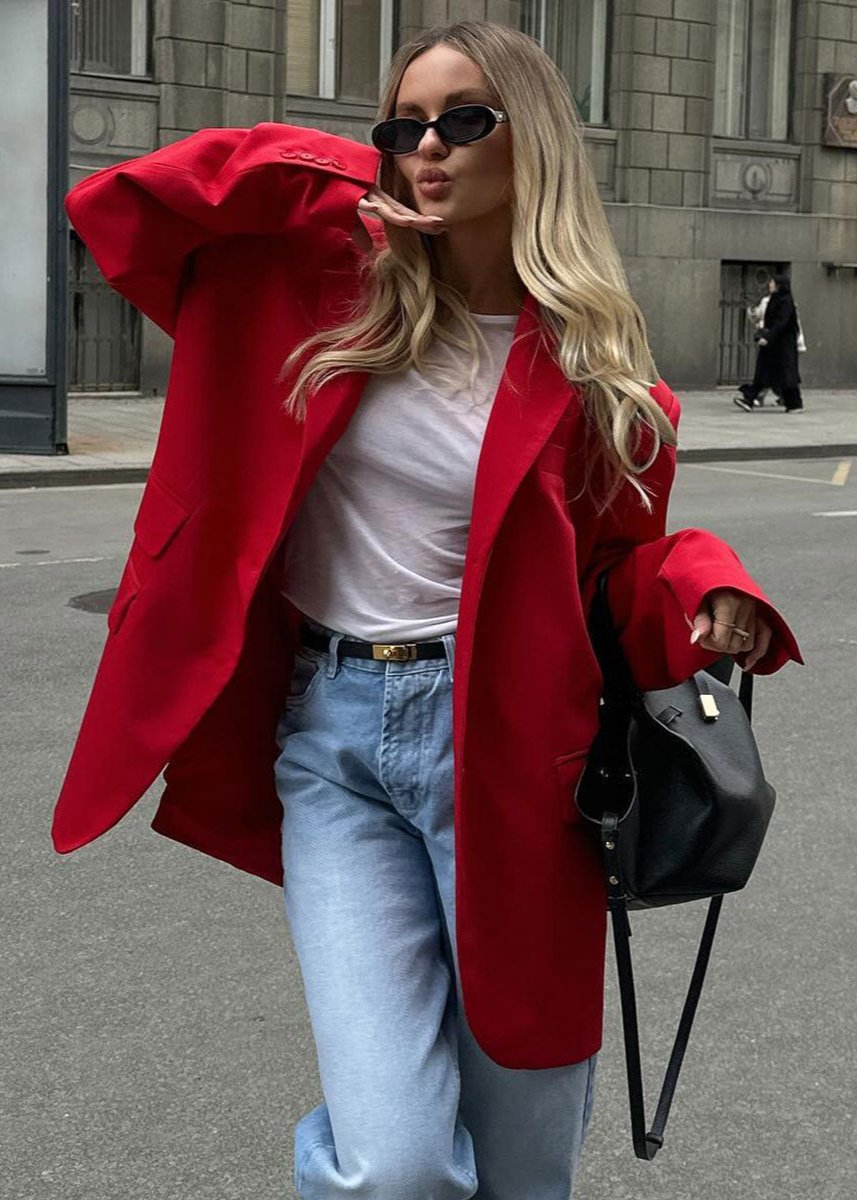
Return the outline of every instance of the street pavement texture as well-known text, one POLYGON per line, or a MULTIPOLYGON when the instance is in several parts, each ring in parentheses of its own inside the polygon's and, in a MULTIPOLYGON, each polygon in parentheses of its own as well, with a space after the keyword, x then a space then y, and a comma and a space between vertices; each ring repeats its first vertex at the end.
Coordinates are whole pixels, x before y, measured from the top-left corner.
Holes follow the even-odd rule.
MULTIPOLYGON (((732 389, 720 389, 712 391, 678 392, 682 407, 678 454, 686 461, 719 461, 857 453, 857 391, 804 391, 805 411, 788 415, 768 397, 764 407, 749 414, 732 404, 732 389)), ((0 454, 0 489, 31 483, 36 486, 76 483, 144 480, 151 463, 164 405, 163 397, 72 395, 68 404, 68 455, 0 454)))
MULTIPOLYGON (((116 588, 141 490, 138 484, 0 490, 3 699, 3 805, 0 1009, 4 1014, 0 1056, 0 1195, 11 1200, 292 1200, 292 1128, 322 1098, 300 976, 277 889, 155 835, 148 829, 159 785, 108 835, 68 857, 55 856, 49 842, 50 818, 105 634, 105 616, 69 606, 76 596, 116 588)), ((857 925, 852 892, 855 837, 853 693, 857 649, 856 470, 835 459, 679 465, 670 528, 701 524, 728 538, 793 624, 807 662, 758 681, 755 728, 779 800, 763 852, 747 890, 727 900, 664 1149, 652 1165, 636 1162, 629 1143, 620 1021, 611 953, 604 1048, 599 1064, 593 1122, 575 1200, 853 1200, 857 1175, 853 1039, 857 925)), ((641 1027, 650 1109, 667 1059, 704 914, 704 906, 692 904, 633 916, 641 1027)))

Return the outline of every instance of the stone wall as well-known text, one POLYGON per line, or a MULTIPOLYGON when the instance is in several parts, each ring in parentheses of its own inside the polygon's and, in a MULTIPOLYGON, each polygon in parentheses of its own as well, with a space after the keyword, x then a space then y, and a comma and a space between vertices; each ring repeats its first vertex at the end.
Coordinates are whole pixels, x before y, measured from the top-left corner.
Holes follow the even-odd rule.
POLYGON ((155 7, 154 72, 161 85, 160 144, 168 144, 200 128, 219 126, 251 126, 259 122, 284 119, 286 23, 287 0, 158 0, 155 7))
POLYGON ((857 150, 822 146, 821 138, 825 114, 824 91, 824 75, 828 73, 857 75, 857 0, 842 0, 838 3, 818 3, 813 0, 803 0, 798 13, 796 68, 793 119, 797 139, 804 147, 801 175, 802 189, 802 210, 806 212, 829 213, 850 217, 857 215, 857 150))
MULTIPOLYGON (((852 386, 857 375, 857 340, 852 333, 857 302, 857 271, 843 264, 857 263, 857 150, 823 145, 825 74, 857 72, 857 0, 795 0, 791 137, 784 143, 712 137, 716 0, 614 0, 608 101, 609 127, 587 129, 587 147, 633 292, 644 311, 658 365, 673 385, 710 387, 717 382, 720 278, 722 261, 789 262, 811 350, 801 361, 806 384, 852 386)), ((367 141, 376 106, 289 95, 286 74, 286 0, 155 0, 154 79, 136 80, 72 77, 71 148, 74 181, 87 170, 171 142, 205 126, 248 126, 263 120, 288 121, 367 141)), ((400 0, 397 45, 427 27, 465 19, 489 19, 518 25, 518 0, 400 0)), ((144 338, 143 386, 163 386, 170 346, 147 321, 144 338)))
POLYGON ((708 0, 616 0, 611 71, 610 111, 618 134, 616 196, 621 202, 693 207, 703 204, 713 88, 714 20, 716 6, 708 0))

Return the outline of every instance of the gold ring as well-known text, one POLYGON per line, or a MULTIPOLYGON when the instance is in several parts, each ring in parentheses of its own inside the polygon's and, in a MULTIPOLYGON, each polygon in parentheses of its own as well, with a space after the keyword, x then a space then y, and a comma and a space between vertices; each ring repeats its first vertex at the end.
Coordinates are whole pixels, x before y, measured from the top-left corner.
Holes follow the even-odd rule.
POLYGON ((715 618, 712 623, 715 624, 720 624, 727 628, 732 629, 735 634, 743 640, 745 640, 751 636, 749 631, 742 629, 735 624, 723 621, 715 618))

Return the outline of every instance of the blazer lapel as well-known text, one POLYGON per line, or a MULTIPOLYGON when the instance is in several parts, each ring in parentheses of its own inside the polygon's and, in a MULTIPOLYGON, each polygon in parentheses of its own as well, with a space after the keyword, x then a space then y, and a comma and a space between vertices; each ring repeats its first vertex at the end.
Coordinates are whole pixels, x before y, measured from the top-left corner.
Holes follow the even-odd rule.
MULTIPOLYGON (((537 301, 528 293, 515 331, 506 366, 487 425, 477 469, 470 530, 464 572, 456 638, 456 667, 454 695, 454 737, 457 762, 462 764, 466 722, 468 686, 478 608, 491 553, 505 514, 526 474, 577 393, 541 340, 537 301)), ((563 431, 563 441, 574 442, 574 425, 583 418, 578 404, 570 426, 563 431)))
POLYGON ((506 365, 486 428, 476 476, 466 570, 470 592, 477 587, 504 515, 517 489, 575 395, 577 390, 566 378, 541 340, 537 301, 528 293, 518 321, 506 365))

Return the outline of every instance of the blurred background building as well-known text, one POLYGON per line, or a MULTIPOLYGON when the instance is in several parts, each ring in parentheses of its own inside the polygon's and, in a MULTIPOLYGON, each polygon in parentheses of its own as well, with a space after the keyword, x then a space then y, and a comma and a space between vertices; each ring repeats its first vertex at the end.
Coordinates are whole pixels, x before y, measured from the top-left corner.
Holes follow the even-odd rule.
MULTIPOLYGON (((752 374, 752 330, 743 306, 760 298, 770 269, 790 271, 810 351, 803 359, 804 382, 811 386, 855 386, 857 361, 857 0, 426 0, 71 0, 70 183, 100 167, 153 150, 206 126, 248 126, 270 120, 307 125, 368 142, 384 72, 397 46, 423 28, 463 19, 490 19, 519 27, 538 39, 564 72, 586 128, 587 146, 635 297, 642 306, 660 371, 675 388, 732 384, 752 374)), ((103 392, 163 390, 171 343, 104 284, 84 248, 70 232, 69 367, 71 390, 103 392)))

